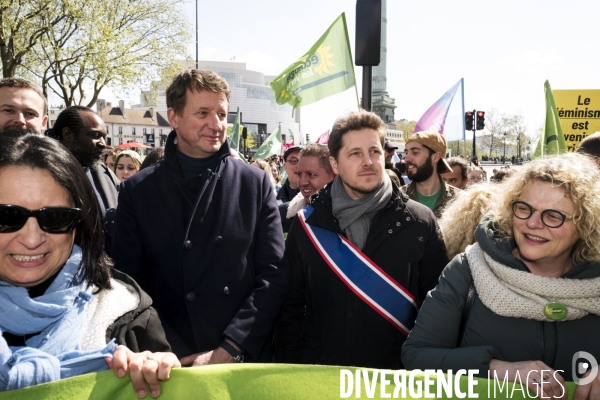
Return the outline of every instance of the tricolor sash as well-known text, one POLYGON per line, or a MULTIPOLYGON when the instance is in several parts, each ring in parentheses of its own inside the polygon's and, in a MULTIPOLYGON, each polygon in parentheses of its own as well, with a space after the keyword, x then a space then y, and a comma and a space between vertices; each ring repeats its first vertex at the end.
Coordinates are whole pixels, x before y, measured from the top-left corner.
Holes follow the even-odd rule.
POLYGON ((395 281, 347 239, 341 235, 323 228, 310 225, 305 222, 315 208, 308 206, 298 213, 300 222, 311 241, 323 259, 344 284, 362 300, 402 332, 407 335, 414 326, 418 311, 416 300, 408 291, 395 281))

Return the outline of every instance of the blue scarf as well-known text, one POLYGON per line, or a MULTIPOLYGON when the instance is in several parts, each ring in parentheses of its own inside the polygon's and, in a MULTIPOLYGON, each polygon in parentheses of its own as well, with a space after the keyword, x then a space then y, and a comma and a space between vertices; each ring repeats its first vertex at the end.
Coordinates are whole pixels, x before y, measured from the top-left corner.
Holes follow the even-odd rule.
POLYGON ((0 391, 11 390, 107 369, 104 357, 111 357, 117 345, 113 339, 104 349, 85 351, 81 351, 79 345, 86 318, 86 305, 91 300, 93 287, 82 281, 81 276, 77 271, 82 259, 81 249, 75 244, 70 256, 63 268, 43 295, 32 299, 25 288, 16 286, 0 281, 0 333, 7 332, 21 336, 38 333, 26 341, 26 346, 19 347, 8 346, 5 339, 0 335, 0 391))

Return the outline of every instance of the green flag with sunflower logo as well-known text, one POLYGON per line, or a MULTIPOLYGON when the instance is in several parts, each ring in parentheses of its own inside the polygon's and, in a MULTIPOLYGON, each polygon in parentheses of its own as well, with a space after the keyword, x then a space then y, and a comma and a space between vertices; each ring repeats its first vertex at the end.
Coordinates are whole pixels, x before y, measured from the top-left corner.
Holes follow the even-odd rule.
POLYGON ((355 85, 355 77, 351 51, 346 25, 345 14, 342 13, 309 51, 287 68, 277 77, 270 84, 277 103, 282 104, 288 103, 294 108, 310 104, 327 97, 344 91, 355 85))

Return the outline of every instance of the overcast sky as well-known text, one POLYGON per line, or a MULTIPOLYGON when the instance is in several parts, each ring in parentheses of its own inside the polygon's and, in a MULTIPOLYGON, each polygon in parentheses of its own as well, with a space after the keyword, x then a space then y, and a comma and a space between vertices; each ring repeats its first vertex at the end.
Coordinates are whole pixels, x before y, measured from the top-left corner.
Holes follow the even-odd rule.
MULTIPOLYGON (((600 1, 513 0, 495 1, 454 1, 450 0, 416 1, 387 0, 387 91, 396 101, 396 119, 416 120, 460 78, 465 78, 465 109, 489 110, 496 107, 501 113, 522 113, 531 133, 543 124, 545 109, 543 85, 547 78, 553 89, 600 89, 600 33, 598 19, 600 15, 600 1)), ((305 53, 324 32, 340 13, 345 11, 353 55, 356 18, 356 0, 231 0, 199 1, 199 59, 227 61, 234 56, 236 61, 246 62, 248 69, 276 75, 305 53)), ((302 108, 302 132, 317 135, 330 128, 334 119, 345 111, 357 107, 355 90, 351 89, 343 93, 302 108)), ((195 30, 195 1, 189 0, 184 4, 192 26, 195 30)), ((355 67, 359 94, 361 93, 362 67, 355 67)), ((194 42, 189 44, 189 57, 195 58, 194 42)))

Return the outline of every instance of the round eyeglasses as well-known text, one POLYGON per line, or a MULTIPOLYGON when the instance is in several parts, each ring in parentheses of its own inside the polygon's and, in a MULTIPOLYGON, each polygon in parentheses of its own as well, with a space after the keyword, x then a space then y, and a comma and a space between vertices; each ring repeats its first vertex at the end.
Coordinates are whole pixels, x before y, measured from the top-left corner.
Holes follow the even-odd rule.
POLYGON ((567 215, 557 210, 550 209, 542 210, 537 210, 530 205, 522 201, 516 201, 512 203, 512 210, 515 217, 522 220, 529 219, 536 210, 541 214, 541 219, 543 224, 550 228, 557 228, 563 225, 566 220, 572 220, 573 216, 567 215))

